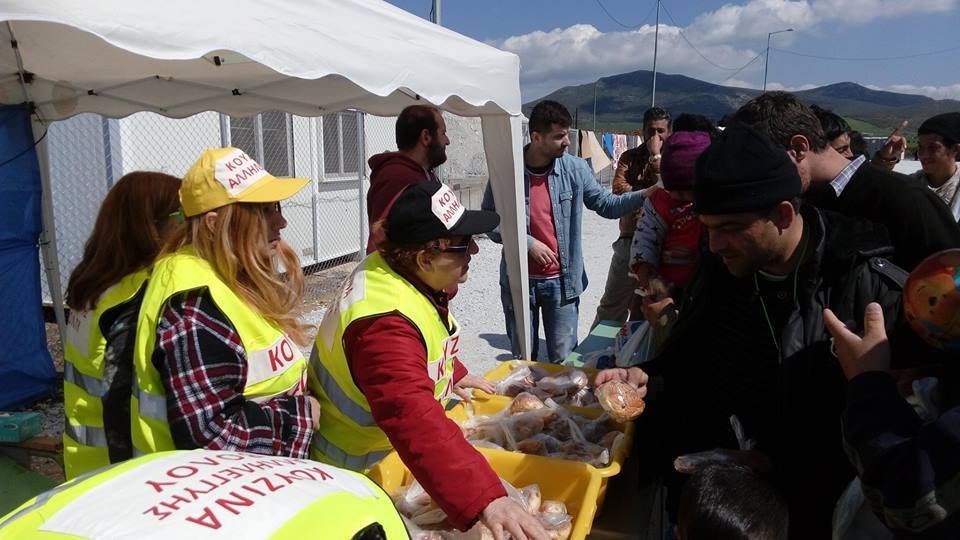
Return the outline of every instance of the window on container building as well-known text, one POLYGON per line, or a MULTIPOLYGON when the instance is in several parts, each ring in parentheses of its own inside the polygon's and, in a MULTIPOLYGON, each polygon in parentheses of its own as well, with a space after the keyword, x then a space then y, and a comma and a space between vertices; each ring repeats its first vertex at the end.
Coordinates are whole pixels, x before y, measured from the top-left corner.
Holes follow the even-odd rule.
POLYGON ((357 113, 350 111, 345 112, 323 115, 323 136, 324 172, 328 175, 337 175, 358 174, 358 134, 357 113))
POLYGON ((290 151, 293 145, 290 115, 276 111, 270 111, 254 116, 244 118, 238 117, 230 117, 231 145, 242 150, 262 164, 267 171, 276 176, 294 176, 290 151), (263 144, 263 153, 262 158, 257 150, 258 131, 263 144), (258 130, 258 119, 260 119, 258 130))

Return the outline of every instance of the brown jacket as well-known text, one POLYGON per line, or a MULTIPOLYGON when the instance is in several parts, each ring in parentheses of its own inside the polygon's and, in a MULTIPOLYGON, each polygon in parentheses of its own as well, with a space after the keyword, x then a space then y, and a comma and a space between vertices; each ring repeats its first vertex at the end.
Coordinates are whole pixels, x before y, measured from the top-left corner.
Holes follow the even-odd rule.
MULTIPOLYGON (((618 161, 612 185, 612 193, 620 194, 646 188, 655 184, 660 178, 660 160, 651 164, 648 160, 649 152, 646 145, 642 143, 635 148, 622 153, 618 161)), ((620 237, 632 237, 640 213, 639 211, 620 219, 620 237)))

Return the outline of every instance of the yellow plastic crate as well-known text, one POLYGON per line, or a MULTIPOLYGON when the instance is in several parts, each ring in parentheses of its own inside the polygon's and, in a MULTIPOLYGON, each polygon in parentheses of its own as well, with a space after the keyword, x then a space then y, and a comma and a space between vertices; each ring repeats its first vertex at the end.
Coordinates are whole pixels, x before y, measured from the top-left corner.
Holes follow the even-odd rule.
MULTIPOLYGON (((516 367, 523 366, 535 366, 544 370, 551 374, 555 374, 568 369, 578 369, 585 372, 588 376, 592 384, 598 372, 596 368, 586 368, 570 366, 566 365, 523 360, 503 361, 499 366, 491 370, 484 375, 484 378, 495 383, 500 381, 507 377, 516 367)), ((507 396, 495 395, 489 394, 480 390, 474 390, 475 401, 484 402, 501 403, 501 408, 505 408, 511 402, 513 398, 507 396)), ((578 409, 600 409, 600 405, 598 404, 592 406, 578 409)))
MULTIPOLYGON (((477 449, 483 454, 500 477, 518 488, 538 483, 544 500, 558 500, 564 503, 573 520, 570 539, 583 540, 590 531, 596 513, 602 480, 596 469, 582 463, 531 456, 517 453, 483 449, 477 449)), ((395 496, 401 488, 413 483, 413 477, 394 450, 366 474, 391 496, 395 496)))
MULTIPOLYGON (((635 426, 633 422, 620 423, 610 420, 611 424, 618 430, 624 433, 624 437, 614 447, 610 457, 610 464, 605 467, 588 466, 597 470, 598 474, 604 479, 617 475, 620 471, 623 464, 629 456, 634 436, 635 426)), ((475 399, 473 404, 475 416, 492 416, 506 408, 498 402, 490 401, 481 401, 475 399)), ((564 408, 575 414, 592 419, 599 417, 603 414, 603 409, 586 408, 570 406, 564 406, 564 408)), ((465 421, 468 417, 465 405, 461 403, 447 411, 447 416, 459 424, 465 421)), ((534 456, 553 461, 568 461, 563 459, 541 456, 534 456)), ((491 449, 490 451, 495 452, 518 453, 513 451, 491 449)))
MULTIPOLYGON (((634 422, 621 423, 609 420, 617 429, 623 432, 624 436, 611 452, 610 464, 605 467, 597 467, 588 464, 584 464, 597 472, 601 479, 601 483, 598 493, 596 504, 598 509, 602 507, 606 492, 608 479, 619 474, 632 448, 635 430, 634 422)), ((476 416, 493 415, 503 410, 507 406, 498 401, 482 401, 474 400, 474 412, 476 416)), ((591 419, 596 418, 603 414, 603 410, 599 408, 586 408, 570 406, 564 406, 564 408, 574 413, 591 419)), ((447 416, 459 424, 468 418, 464 403, 461 403, 447 411, 447 416)), ((543 456, 529 456, 537 459, 555 462, 581 462, 543 456)), ((506 450, 486 449, 480 449, 487 452, 525 455, 520 453, 506 450)))

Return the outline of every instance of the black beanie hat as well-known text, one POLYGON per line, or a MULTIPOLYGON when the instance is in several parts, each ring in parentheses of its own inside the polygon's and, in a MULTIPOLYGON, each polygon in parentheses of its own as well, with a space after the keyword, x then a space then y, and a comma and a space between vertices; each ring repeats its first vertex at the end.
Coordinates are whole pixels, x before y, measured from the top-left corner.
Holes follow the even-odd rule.
POLYGON ((936 134, 955 144, 960 142, 960 112, 950 112, 937 115, 926 120, 921 124, 918 130, 918 134, 936 134))
POLYGON ((740 124, 736 124, 729 127, 701 154, 696 163, 696 177, 694 185, 694 205, 698 213, 707 215, 728 214, 764 210, 800 195, 802 186, 796 167, 783 149, 775 146, 764 136, 750 127, 740 124))

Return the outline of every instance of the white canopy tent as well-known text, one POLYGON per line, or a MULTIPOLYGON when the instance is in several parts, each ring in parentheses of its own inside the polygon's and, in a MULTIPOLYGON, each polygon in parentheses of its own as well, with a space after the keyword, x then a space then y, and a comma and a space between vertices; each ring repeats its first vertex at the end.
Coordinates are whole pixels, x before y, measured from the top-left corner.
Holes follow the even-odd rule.
MULTIPOLYGON (((33 103, 37 138, 50 122, 88 111, 117 119, 144 110, 179 119, 208 110, 244 117, 268 110, 279 110, 303 116, 315 116, 353 107, 376 115, 396 115, 406 106, 420 101, 433 104, 460 116, 480 116, 491 185, 501 220, 505 255, 525 358, 530 341, 525 221, 522 186, 521 121, 518 57, 433 24, 379 0, 314 0, 310 2, 249 0, 169 0, 161 3, 144 0, 99 0, 90 3, 71 0, 5 0, 0 6, 0 35, 10 47, 0 54, 0 104, 33 103)), ((44 202, 43 254, 50 289, 61 331, 64 320, 45 145, 38 146, 43 178, 44 202)))

